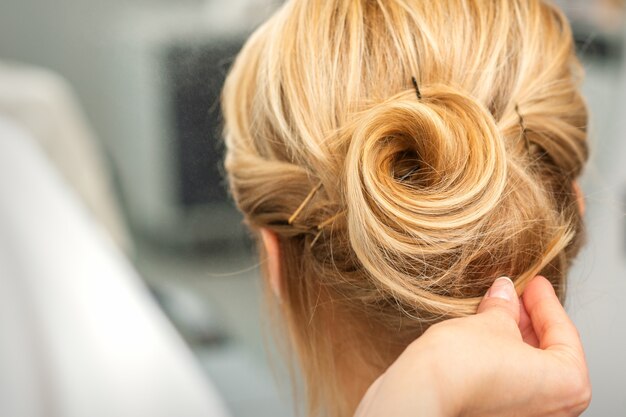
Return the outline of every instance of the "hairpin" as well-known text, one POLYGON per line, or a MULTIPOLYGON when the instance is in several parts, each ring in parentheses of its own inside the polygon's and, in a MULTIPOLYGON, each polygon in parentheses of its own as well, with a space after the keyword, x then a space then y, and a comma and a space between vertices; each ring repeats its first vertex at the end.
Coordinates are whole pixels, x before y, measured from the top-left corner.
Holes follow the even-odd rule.
POLYGON ((416 93, 418 100, 421 100, 422 96, 421 97, 421 92, 420 92, 418 84, 416 79, 415 76, 412 76, 412 82, 414 87, 416 91, 416 93))
POLYGON ((517 103, 515 106, 515 111, 518 116, 521 129, 521 133, 525 140, 526 144, 527 152, 530 153, 530 142, 526 134, 526 127, 524 121, 524 119, 519 110, 519 107, 517 103))
POLYGON ((313 246, 321 235, 323 231, 323 228, 330 224, 331 223, 338 217, 345 213, 347 210, 344 209, 317 225, 318 232, 316 234, 314 238, 310 244, 310 248, 314 247, 313 246))
MULTIPOLYGON (((322 181, 320 181, 308 194, 302 202, 290 217, 287 223, 291 225, 304 208, 310 201, 318 190, 322 187, 322 181)), ((344 209, 327 219, 318 224, 316 228, 317 232, 314 238, 310 244, 310 247, 313 247, 323 231, 323 229, 334 221, 338 217, 343 214, 348 210, 344 209)))
POLYGON ((320 230, 322 229, 332 222, 338 217, 346 212, 347 210, 343 209, 345 210, 343 210, 339 212, 317 225, 317 229, 320 230))
POLYGON ((316 192, 320 189, 322 185, 322 181, 320 181, 308 194, 296 210, 290 217, 287 223, 291 225, 306 205, 312 198, 316 192))

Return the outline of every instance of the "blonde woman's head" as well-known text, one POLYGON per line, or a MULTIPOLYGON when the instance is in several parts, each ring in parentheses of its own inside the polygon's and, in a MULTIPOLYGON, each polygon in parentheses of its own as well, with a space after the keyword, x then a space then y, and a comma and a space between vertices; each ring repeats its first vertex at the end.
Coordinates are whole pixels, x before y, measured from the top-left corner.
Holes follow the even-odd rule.
POLYGON ((494 279, 505 274, 513 279, 520 293, 528 280, 540 272, 552 282, 563 300, 567 272, 583 241, 583 226, 574 184, 588 158, 586 108, 578 88, 583 73, 576 58, 570 26, 560 10, 541 0, 290 0, 251 36, 232 67, 223 92, 226 152, 225 166, 233 197, 258 241, 261 258, 268 256, 260 232, 280 253, 278 266, 264 272, 280 279, 281 310, 306 380, 310 414, 350 415, 364 389, 410 342, 432 324, 445 319, 474 313, 481 297, 494 279))

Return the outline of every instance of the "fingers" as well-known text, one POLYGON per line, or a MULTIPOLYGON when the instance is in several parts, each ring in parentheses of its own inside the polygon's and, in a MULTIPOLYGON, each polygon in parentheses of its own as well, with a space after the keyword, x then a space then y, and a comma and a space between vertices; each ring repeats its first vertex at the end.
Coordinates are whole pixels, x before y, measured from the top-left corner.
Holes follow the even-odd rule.
POLYGON ((489 312, 492 313, 504 315, 512 319, 519 325, 520 319, 520 314, 519 299, 512 281, 507 277, 501 277, 496 279, 478 307, 478 314, 489 312))
POLYGON ((541 349, 561 349, 563 348, 574 349, 578 352, 582 352, 582 345, 577 330, 560 303, 552 285, 545 277, 537 276, 528 284, 522 297, 523 302, 530 318, 541 349))
POLYGON ((580 337, 576 328, 565 312, 550 282, 542 276, 537 276, 529 283, 524 292, 522 300, 529 315, 539 342, 539 348, 554 353, 553 358, 560 358, 560 361, 547 361, 546 365, 551 363, 556 366, 555 371, 545 371, 547 386, 560 388, 562 404, 560 408, 570 410, 571 415, 579 415, 587 408, 591 400, 591 387, 584 353, 580 337))
POLYGON ((539 342, 534 330, 532 322, 530 318, 522 300, 521 299, 519 304, 520 308, 520 316, 519 329, 522 336, 523 341, 532 347, 539 348, 539 342))

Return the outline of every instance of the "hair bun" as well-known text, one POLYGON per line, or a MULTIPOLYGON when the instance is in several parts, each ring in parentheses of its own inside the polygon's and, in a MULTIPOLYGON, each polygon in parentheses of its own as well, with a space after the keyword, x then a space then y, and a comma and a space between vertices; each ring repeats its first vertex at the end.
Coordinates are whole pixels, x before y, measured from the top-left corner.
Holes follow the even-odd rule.
POLYGON ((461 302, 445 295, 455 286, 454 277, 448 276, 448 265, 441 265, 442 254, 447 252, 451 254, 477 232, 482 218, 497 206, 507 181, 507 162, 504 143, 493 116, 484 106, 472 98, 446 86, 430 86, 422 90, 422 99, 417 101, 414 90, 402 92, 356 115, 347 128, 350 143, 345 164, 345 195, 348 212, 348 231, 352 247, 359 260, 380 288, 392 291, 395 297, 422 300, 427 310, 451 312, 450 304, 461 302))

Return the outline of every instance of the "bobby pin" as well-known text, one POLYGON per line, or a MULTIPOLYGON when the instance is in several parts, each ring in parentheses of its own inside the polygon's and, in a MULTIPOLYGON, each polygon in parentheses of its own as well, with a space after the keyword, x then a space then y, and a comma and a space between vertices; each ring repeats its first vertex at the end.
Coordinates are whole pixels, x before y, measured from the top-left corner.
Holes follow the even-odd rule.
POLYGON ((317 225, 317 227, 318 231, 311 243, 310 246, 311 248, 315 244, 318 239, 323 231, 322 229, 328 225, 332 222, 338 217, 345 213, 348 210, 344 209, 317 225))
POLYGON ((320 236, 323 230, 320 229, 315 236, 311 243, 310 242, 309 248, 312 248, 320 236))
POLYGON ((306 205, 320 188, 322 186, 322 182, 320 181, 309 193, 296 210, 290 217, 287 223, 291 225, 306 205))
POLYGON ((317 229, 320 230, 329 224, 333 221, 338 217, 346 212, 346 210, 345 209, 325 220, 321 223, 317 225, 317 229))
POLYGON ((416 79, 415 76, 412 76, 412 82, 414 87, 416 91, 416 93, 418 100, 421 100, 422 96, 421 97, 421 92, 420 92, 418 84, 416 79))

